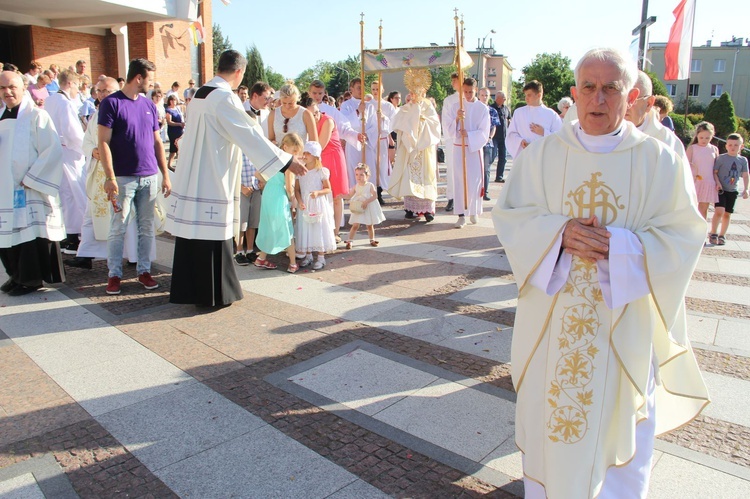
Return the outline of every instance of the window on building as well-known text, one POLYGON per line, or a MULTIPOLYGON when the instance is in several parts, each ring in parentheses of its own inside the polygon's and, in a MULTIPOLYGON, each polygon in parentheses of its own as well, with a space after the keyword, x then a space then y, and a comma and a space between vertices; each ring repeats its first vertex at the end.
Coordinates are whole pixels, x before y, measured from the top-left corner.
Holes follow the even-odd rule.
POLYGON ((723 84, 713 84, 711 87, 711 97, 720 97, 723 92, 723 84))
POLYGON ((698 59, 693 59, 691 63, 691 72, 701 72, 702 68, 702 60, 698 59))
POLYGON ((690 84, 689 87, 688 95, 692 97, 697 97, 699 93, 699 84, 690 84))
POLYGON ((716 59, 714 62, 714 72, 721 73, 726 71, 726 60, 722 59, 716 59))
POLYGON ((676 84, 666 84, 667 94, 672 97, 676 96, 676 92, 677 86, 676 84))

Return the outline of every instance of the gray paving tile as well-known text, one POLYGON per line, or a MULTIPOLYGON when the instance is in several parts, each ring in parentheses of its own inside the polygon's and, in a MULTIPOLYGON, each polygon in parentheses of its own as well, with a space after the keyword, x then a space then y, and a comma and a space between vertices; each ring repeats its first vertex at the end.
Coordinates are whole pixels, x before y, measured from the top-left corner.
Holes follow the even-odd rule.
POLYGON ((510 357, 513 328, 500 326, 492 324, 493 328, 489 330, 475 329, 465 329, 463 333, 454 335, 445 339, 438 344, 445 347, 504 363, 510 363, 510 357))
POLYGON ((36 481, 32 473, 27 473, 0 482, 0 498, 5 499, 45 499, 45 496, 36 481))
POLYGON ((461 384, 443 380, 439 380, 374 416, 378 420, 444 448, 459 455, 479 462, 497 447, 497 443, 504 441, 514 433, 514 417, 515 407, 512 402, 469 388, 461 384))
POLYGON ((97 420, 132 453, 152 471, 163 468, 229 440, 266 425, 263 420, 251 414, 204 385, 196 383, 100 416, 97 420))
POLYGON ((696 342, 710 345, 714 344, 719 320, 713 318, 697 315, 687 314, 687 318, 688 336, 691 342, 696 342))
POLYGON ((750 305, 750 288, 741 286, 716 283, 715 282, 691 281, 686 295, 687 297, 717 301, 745 305, 750 305))
POLYGON ((515 443, 515 438, 512 434, 486 457, 482 459, 481 464, 501 472, 515 479, 523 478, 522 455, 515 443))
POLYGON ((290 380, 299 385, 367 415, 375 414, 436 380, 436 376, 404 365, 358 348, 357 350, 292 377, 290 380))
POLYGON ((329 496, 329 499, 386 499, 392 497, 360 479, 329 496))
POLYGON ((0 292, 0 305, 4 303, 2 327, 6 334, 18 344, 27 341, 41 338, 51 333, 106 327, 108 324, 94 314, 74 302, 58 291, 54 290, 48 290, 40 293, 33 293, 19 297, 10 297, 0 292), (20 299, 16 304, 14 298, 20 299))
POLYGON ((716 334, 715 345, 731 349, 739 349, 750 353, 750 323, 729 320, 718 321, 718 329, 716 334))
POLYGON ((653 469, 649 491, 649 498, 654 499, 695 498, 728 499, 735 499, 745 497, 750 497, 750 482, 741 479, 681 458, 664 453, 653 469))
POLYGON ((462 290, 450 296, 452 299, 463 302, 473 304, 478 304, 490 308, 500 310, 506 310, 510 312, 515 312, 517 304, 518 295, 518 291, 516 283, 507 279, 493 278, 483 278, 476 281, 462 290))
POLYGON ((218 498, 237 497, 260 498, 324 498, 355 482, 358 478, 272 427, 267 426, 157 471, 156 475, 180 497, 218 498))
POLYGON ((57 374, 91 367, 97 364, 110 361, 114 359, 138 354, 145 351, 144 347, 112 326, 106 326, 90 329, 75 330, 52 333, 30 337, 18 342, 28 356, 32 358, 47 374, 53 376, 57 374))
POLYGON ((194 379, 176 367, 144 348, 142 352, 129 356, 115 359, 88 367, 55 375, 53 379, 87 411, 95 417, 177 389, 189 383, 195 383, 194 379))
POLYGON ((708 388, 711 399, 711 403, 702 412, 707 416, 745 426, 750 426, 750 412, 748 408, 750 404, 750 381, 743 380, 727 376, 706 372, 702 374, 708 388))

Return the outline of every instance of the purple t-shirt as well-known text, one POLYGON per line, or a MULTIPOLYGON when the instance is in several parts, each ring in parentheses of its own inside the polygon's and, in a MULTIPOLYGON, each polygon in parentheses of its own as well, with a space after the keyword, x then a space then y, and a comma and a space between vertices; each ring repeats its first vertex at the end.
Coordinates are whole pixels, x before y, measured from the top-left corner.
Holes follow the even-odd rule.
POLYGON ((151 100, 140 94, 136 100, 129 99, 121 90, 104 99, 100 104, 99 109, 98 123, 112 130, 110 145, 113 161, 113 167, 116 176, 149 176, 158 173, 158 165, 155 154, 154 143, 154 132, 159 130, 158 115, 155 105, 151 100))

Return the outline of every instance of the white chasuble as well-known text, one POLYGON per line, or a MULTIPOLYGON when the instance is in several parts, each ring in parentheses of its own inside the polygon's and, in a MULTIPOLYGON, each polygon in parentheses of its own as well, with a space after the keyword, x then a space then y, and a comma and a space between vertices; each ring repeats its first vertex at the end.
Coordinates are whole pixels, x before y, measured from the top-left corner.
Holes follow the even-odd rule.
POLYGON ((513 382, 517 392, 516 443, 524 454, 524 476, 543 485, 548 498, 595 498, 601 490, 608 467, 629 464, 635 453, 635 425, 647 417, 646 396, 653 351, 658 368, 656 394, 656 431, 657 435, 692 421, 708 402, 708 394, 687 338, 684 296, 705 237, 705 224, 691 201, 690 177, 675 152, 626 123, 625 137, 612 153, 590 153, 581 146, 574 132, 574 123, 556 134, 530 145, 516 161, 514 171, 493 212, 495 226, 520 287, 511 356, 513 382), (528 282, 549 251, 553 249, 568 220, 596 215, 603 226, 630 230, 643 245, 645 272, 651 292, 614 309, 606 308, 596 264, 575 257, 563 288, 550 296, 528 282))

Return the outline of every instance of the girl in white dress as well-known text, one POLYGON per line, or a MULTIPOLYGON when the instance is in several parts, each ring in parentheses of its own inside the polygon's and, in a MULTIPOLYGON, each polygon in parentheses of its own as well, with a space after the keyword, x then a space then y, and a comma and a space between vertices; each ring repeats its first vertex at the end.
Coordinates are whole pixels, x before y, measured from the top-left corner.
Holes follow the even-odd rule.
POLYGON ((304 146, 303 159, 308 170, 307 174, 296 179, 295 192, 299 209, 296 220, 296 247, 298 254, 305 255, 299 266, 304 267, 313 264, 313 270, 320 270, 326 265, 324 253, 335 251, 336 247, 334 228, 332 192, 330 182, 330 171, 322 165, 320 158, 322 151, 320 144, 315 141, 307 141, 304 146), (313 263, 313 254, 317 255, 313 263))
POLYGON ((349 239, 346 243, 346 249, 351 249, 352 242, 361 224, 366 225, 370 241, 370 245, 374 247, 378 246, 379 242, 375 240, 374 225, 379 224, 386 219, 377 200, 377 190, 373 184, 368 181, 370 174, 370 169, 366 164, 360 163, 355 169, 356 184, 352 188, 345 198, 350 200, 349 205, 351 213, 349 221, 352 226, 349 235, 349 239))

